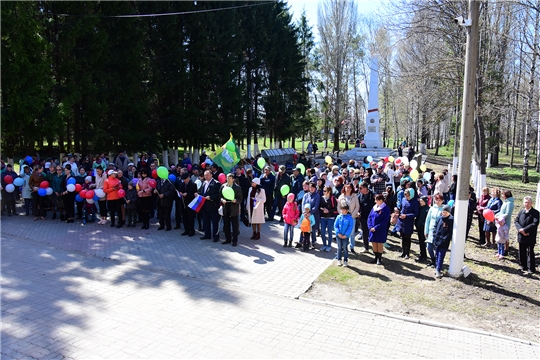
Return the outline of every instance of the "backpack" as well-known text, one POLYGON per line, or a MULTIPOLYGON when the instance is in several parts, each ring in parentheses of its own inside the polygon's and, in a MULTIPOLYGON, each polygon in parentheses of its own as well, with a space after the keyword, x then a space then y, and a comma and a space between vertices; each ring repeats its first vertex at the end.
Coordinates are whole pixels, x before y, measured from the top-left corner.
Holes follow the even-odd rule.
POLYGON ((309 219, 304 217, 304 218, 301 223, 300 230, 303 232, 311 232, 311 223, 309 219))

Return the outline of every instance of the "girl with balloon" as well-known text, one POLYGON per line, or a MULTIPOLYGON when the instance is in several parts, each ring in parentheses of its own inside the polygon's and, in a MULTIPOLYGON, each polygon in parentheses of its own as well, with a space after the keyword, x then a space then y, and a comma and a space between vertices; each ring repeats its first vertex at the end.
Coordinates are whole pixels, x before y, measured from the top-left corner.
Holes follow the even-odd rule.
POLYGON ((494 217, 498 214, 500 210, 502 205, 502 201, 500 198, 501 193, 498 187, 494 187, 491 191, 491 198, 488 202, 487 205, 483 211, 483 216, 485 220, 484 227, 486 242, 482 246, 490 248, 492 245, 492 239, 495 244, 495 238, 497 230, 494 221, 494 217))
POLYGON ((39 192, 41 188, 40 189, 40 185, 45 179, 43 172, 43 167, 40 165, 36 165, 32 174, 30 177, 29 184, 32 190, 32 199, 33 207, 34 221, 39 220, 37 219, 45 220, 46 216, 44 208, 44 197, 46 194, 46 190, 44 189, 45 193, 40 196, 39 192))

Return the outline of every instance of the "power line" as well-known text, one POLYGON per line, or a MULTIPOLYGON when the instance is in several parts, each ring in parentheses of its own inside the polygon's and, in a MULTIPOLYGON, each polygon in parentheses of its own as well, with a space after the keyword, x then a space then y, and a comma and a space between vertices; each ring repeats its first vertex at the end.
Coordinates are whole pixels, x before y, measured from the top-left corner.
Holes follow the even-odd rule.
POLYGON ((212 12, 234 9, 244 8, 265 5, 269 4, 273 4, 276 2, 266 2, 262 3, 252 4, 246 5, 236 6, 221 8, 188 11, 167 13, 141 14, 115 15, 90 15, 55 13, 44 13, 41 15, 54 15, 68 17, 83 17, 106 18, 131 18, 152 17, 182 15, 201 13, 212 12))

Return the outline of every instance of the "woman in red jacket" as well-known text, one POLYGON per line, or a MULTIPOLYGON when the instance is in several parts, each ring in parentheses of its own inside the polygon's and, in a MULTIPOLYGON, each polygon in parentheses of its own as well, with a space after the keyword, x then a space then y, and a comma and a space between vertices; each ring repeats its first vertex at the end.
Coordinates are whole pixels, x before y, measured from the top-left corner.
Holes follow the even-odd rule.
POLYGON ((103 190, 106 194, 108 204, 108 208, 110 212, 111 222, 111 227, 115 227, 115 214, 118 213, 119 219, 119 223, 117 226, 117 228, 123 227, 120 221, 120 197, 117 192, 122 188, 120 181, 117 177, 117 172, 113 170, 109 170, 107 180, 105 180, 103 190))

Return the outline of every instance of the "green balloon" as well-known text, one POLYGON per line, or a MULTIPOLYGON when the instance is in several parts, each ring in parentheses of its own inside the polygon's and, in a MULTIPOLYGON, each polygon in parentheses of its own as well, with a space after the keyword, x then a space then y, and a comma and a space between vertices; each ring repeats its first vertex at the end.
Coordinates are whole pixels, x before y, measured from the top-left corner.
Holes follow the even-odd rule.
POLYGON ((235 197, 234 190, 230 187, 227 186, 223 188, 222 193, 223 197, 227 200, 231 201, 234 200, 235 197))
POLYGON ((289 185, 286 185, 286 184, 282 186, 280 190, 283 197, 284 196, 285 196, 289 194, 290 193, 290 189, 289 185))
POLYGON ((162 179, 167 179, 169 174, 167 169, 163 166, 159 166, 157 170, 158 177, 162 179))
POLYGON ((266 163, 265 159, 261 157, 257 160, 257 164, 260 169, 263 169, 266 164, 266 163))
POLYGON ((301 172, 301 174, 305 175, 305 170, 306 170, 304 165, 301 163, 300 163, 296 165, 298 166, 296 167, 300 168, 301 172))
POLYGON ((226 144, 226 149, 230 152, 235 152, 236 150, 236 146, 233 141, 228 141, 226 144))

